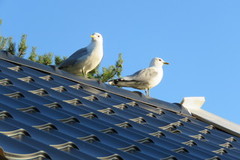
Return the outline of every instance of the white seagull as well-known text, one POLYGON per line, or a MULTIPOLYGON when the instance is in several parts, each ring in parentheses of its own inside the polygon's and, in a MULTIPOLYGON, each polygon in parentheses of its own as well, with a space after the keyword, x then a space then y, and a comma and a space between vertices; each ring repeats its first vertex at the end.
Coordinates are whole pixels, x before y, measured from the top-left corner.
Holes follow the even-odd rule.
POLYGON ((150 95, 150 91, 149 90, 154 87, 160 83, 163 77, 163 68, 162 68, 164 64, 170 64, 166 62, 162 59, 157 57, 155 58, 153 58, 151 62, 149 67, 144 69, 140 70, 133 74, 122 78, 111 80, 109 82, 110 86, 111 85, 122 87, 130 87, 142 90, 145 90, 146 95, 148 96, 150 95))
POLYGON ((92 40, 90 44, 87 47, 79 49, 68 58, 59 65, 58 68, 76 75, 84 75, 84 77, 87 77, 87 74, 94 69, 99 65, 103 57, 103 38, 101 34, 99 33, 95 33, 91 35, 92 40))

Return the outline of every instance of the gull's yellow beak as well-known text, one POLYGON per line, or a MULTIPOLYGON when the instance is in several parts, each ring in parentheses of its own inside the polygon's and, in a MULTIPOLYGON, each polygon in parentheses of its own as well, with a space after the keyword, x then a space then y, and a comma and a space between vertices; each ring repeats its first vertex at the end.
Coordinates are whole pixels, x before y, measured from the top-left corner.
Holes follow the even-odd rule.
POLYGON ((169 65, 169 63, 167 62, 165 62, 163 63, 169 65))
POLYGON ((96 36, 92 35, 89 37, 93 38, 96 36))

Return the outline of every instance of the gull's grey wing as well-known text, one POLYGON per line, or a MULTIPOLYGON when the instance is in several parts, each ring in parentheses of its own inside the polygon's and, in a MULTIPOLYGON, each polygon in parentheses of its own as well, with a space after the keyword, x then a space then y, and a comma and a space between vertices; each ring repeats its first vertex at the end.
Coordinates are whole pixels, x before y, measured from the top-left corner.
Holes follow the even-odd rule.
POLYGON ((141 71, 142 72, 144 70, 140 70, 134 73, 135 74, 129 75, 129 76, 133 77, 139 75, 141 71))
POLYGON ((109 81, 109 84, 114 85, 121 87, 130 87, 138 89, 147 89, 149 86, 149 81, 153 78, 158 75, 158 73, 156 69, 152 67, 148 68, 145 69, 141 70, 140 70, 131 75, 118 79, 109 81))
POLYGON ((155 68, 149 67, 151 68, 145 68, 147 69, 140 70, 136 72, 132 75, 125 77, 129 80, 142 81, 148 81, 152 78, 153 78, 158 75, 158 73, 155 68))
POLYGON ((77 59, 81 61, 81 57, 82 58, 84 59, 88 53, 88 51, 86 47, 81 49, 80 49, 75 52, 68 58, 64 61, 58 66, 60 70, 61 69, 67 67, 76 63, 77 61, 77 59))

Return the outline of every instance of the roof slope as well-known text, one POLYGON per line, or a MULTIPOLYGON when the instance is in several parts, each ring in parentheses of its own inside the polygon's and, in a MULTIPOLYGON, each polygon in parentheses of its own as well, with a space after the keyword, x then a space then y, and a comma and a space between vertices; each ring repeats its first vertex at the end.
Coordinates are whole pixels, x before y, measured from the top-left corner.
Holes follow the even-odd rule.
POLYGON ((87 159, 119 160, 124 159, 131 160, 144 159, 153 160, 157 159, 172 160, 179 159, 185 160, 212 159, 216 160, 221 159, 234 160, 239 159, 240 151, 240 138, 230 133, 220 130, 215 126, 198 119, 187 112, 182 106, 150 98, 121 89, 103 84, 93 80, 87 80, 50 67, 19 58, 2 51, 0 54, 0 146, 4 151, 6 157, 10 159, 72 160, 87 159))

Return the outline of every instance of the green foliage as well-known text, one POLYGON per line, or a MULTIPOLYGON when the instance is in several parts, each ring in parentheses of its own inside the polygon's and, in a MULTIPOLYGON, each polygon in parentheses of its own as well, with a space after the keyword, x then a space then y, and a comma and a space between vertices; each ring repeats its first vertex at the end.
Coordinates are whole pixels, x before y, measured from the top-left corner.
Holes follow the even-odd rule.
POLYGON ((55 56, 55 64, 58 65, 63 61, 61 57, 59 56, 55 56))
POLYGON ((54 53, 49 53, 42 55, 38 55, 38 60, 35 62, 41 63, 39 64, 50 65, 52 64, 53 54, 54 53))
MULTIPOLYGON (((99 79, 99 64, 96 68, 88 73, 87 77, 91 79, 95 79, 93 78, 99 79)), ((81 76, 83 76, 82 74, 81 76)))
POLYGON ((7 51, 12 54, 14 55, 16 51, 15 45, 16 44, 12 42, 12 37, 9 37, 8 40, 8 46, 7 51))
MULTIPOLYGON (((121 76, 123 60, 122 58, 122 54, 120 53, 118 57, 118 59, 115 64, 108 67, 104 67, 103 66, 101 74, 99 71, 99 66, 88 74, 88 78, 95 79, 97 79, 103 82, 105 82, 113 78, 118 78, 121 76)), ((16 43, 14 42, 12 37, 7 37, 7 38, 0 35, 0 50, 4 50, 12 54, 22 58, 26 55, 27 49, 28 48, 27 43, 27 35, 25 34, 21 36, 20 44, 19 42, 18 46, 17 51, 16 53, 16 43)), ((53 64, 53 59, 55 65, 58 65, 64 61, 67 57, 54 56, 54 54, 52 53, 47 53, 42 55, 38 55, 36 52, 37 47, 32 47, 32 49, 30 53, 30 55, 27 59, 32 61, 46 65, 49 65, 53 64)), ((2 24, 2 20, 0 18, 0 25, 2 24)))
POLYGON ((60 56, 55 56, 55 65, 59 65, 61 63, 65 60, 68 58, 64 56, 62 59, 60 56))
POLYGON ((8 39, 9 38, 3 38, 5 37, 0 36, 0 47, 1 51, 3 49, 5 49, 8 39))
POLYGON ((27 48, 26 41, 27 35, 23 34, 25 35, 22 35, 20 43, 18 46, 18 52, 17 56, 22 58, 26 53, 27 48))
POLYGON ((123 54, 119 53, 118 58, 118 60, 117 60, 115 65, 112 65, 106 68, 107 67, 103 67, 102 69, 102 73, 99 73, 99 67, 98 67, 89 73, 88 77, 91 78, 95 78, 101 81, 102 82, 106 82, 111 79, 116 78, 120 78, 122 70, 122 66, 123 62, 122 55, 123 54))
POLYGON ((37 62, 37 59, 36 59, 38 56, 36 52, 37 47, 32 47, 32 50, 29 57, 27 58, 30 60, 34 62, 37 62))
POLYGON ((123 66, 123 62, 122 53, 120 53, 118 57, 118 61, 117 59, 116 63, 115 67, 116 65, 116 74, 117 78, 120 78, 121 76, 121 74, 123 66))
POLYGON ((113 78, 116 74, 116 67, 113 65, 112 65, 107 68, 103 67, 102 70, 103 73, 100 75, 100 80, 103 82, 109 81, 108 80, 113 78))

